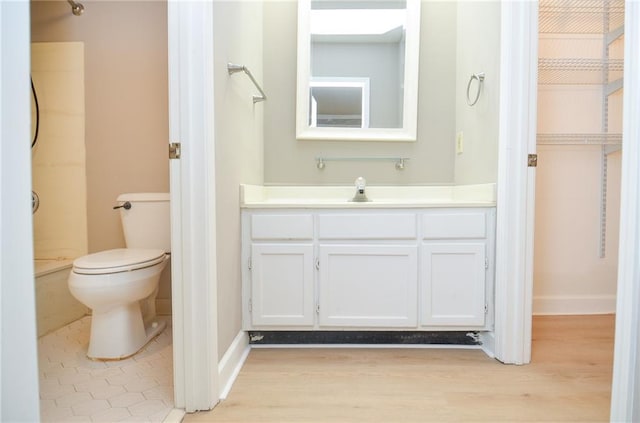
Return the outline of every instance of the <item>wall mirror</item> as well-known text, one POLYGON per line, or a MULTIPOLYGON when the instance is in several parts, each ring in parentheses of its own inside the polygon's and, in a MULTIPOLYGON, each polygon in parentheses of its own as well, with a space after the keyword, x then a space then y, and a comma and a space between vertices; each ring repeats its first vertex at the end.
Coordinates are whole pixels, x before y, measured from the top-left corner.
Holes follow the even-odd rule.
POLYGON ((298 0, 298 57, 296 122, 298 139, 408 141, 416 141, 420 15, 420 0, 298 0))

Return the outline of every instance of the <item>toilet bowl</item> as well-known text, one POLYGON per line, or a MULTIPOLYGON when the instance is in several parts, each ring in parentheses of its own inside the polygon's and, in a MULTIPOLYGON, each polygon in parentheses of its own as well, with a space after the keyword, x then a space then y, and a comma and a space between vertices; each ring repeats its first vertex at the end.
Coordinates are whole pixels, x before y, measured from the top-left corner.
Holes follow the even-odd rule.
POLYGON ((122 359, 135 354, 165 328, 166 321, 153 321, 145 326, 141 306, 142 301, 155 301, 160 274, 167 264, 168 257, 163 250, 145 249, 113 249, 85 256, 75 260, 68 282, 69 288, 73 296, 92 310, 91 332, 87 356, 94 359, 122 359))
POLYGON ((76 299, 92 310, 90 339, 87 354, 89 358, 103 360, 117 360, 133 356, 166 327, 166 322, 157 319, 155 315, 155 302, 161 273, 167 264, 170 249, 169 220, 169 195, 165 193, 139 193, 135 194, 124 194, 118 197, 118 205, 113 209, 119 209, 127 248, 112 249, 80 257, 75 260, 68 281, 69 290, 76 299))

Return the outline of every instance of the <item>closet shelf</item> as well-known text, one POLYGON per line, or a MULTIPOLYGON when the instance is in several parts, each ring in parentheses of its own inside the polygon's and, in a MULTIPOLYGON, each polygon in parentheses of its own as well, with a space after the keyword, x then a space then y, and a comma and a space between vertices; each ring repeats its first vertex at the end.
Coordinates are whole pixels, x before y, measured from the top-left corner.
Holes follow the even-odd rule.
POLYGON ((590 84, 602 84, 606 82, 612 82, 622 77, 623 67, 624 61, 620 59, 597 59, 575 58, 540 58, 538 62, 539 80, 540 84, 573 84, 577 85, 590 84), (605 71, 609 78, 604 82, 605 71))
POLYGON ((607 33, 623 26, 624 22, 624 0, 568 0, 560 2, 556 0, 541 0, 539 8, 539 32, 544 33, 589 34, 607 33))
POLYGON ((609 145, 613 146, 622 144, 622 134, 612 133, 569 133, 565 134, 545 133, 544 134, 538 133, 537 136, 537 145, 609 145))

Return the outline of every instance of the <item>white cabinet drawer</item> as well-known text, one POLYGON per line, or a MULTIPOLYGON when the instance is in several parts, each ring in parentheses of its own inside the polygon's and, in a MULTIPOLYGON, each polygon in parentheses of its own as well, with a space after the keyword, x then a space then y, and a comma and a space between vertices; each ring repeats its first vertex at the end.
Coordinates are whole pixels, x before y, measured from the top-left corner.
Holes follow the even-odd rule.
POLYGON ((404 213, 400 214, 323 214, 319 215, 319 239, 346 240, 371 239, 415 239, 417 235, 416 215, 412 213, 404 213))
POLYGON ((254 240, 309 240, 313 239, 313 216, 310 214, 282 214, 278 215, 270 214, 255 214, 251 216, 251 238, 254 240))
POLYGON ((439 213, 434 213, 422 214, 422 235, 423 239, 457 239, 486 238, 486 214, 483 212, 469 212, 451 213, 453 212, 439 213))

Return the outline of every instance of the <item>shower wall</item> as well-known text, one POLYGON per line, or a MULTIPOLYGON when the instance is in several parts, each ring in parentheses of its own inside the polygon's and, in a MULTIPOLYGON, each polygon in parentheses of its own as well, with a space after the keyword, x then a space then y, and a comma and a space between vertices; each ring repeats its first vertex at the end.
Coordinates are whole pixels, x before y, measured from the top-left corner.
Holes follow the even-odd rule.
MULTIPOLYGON (((80 42, 57 42, 53 43, 33 43, 31 47, 31 74, 36 92, 39 109, 38 137, 32 151, 32 188, 40 199, 39 207, 33 217, 34 232, 35 283, 38 336, 57 329, 85 315, 88 309, 75 299, 68 290, 67 282, 72 260, 88 252, 85 140, 84 65, 84 45, 80 42)), ((35 133, 36 116, 34 99, 32 96, 32 132, 35 133)))
POLYGON ((84 47, 82 42, 65 42, 61 43, 33 43, 31 48, 32 76, 38 99, 40 114, 38 139, 32 151, 32 185, 40 200, 40 205, 34 216, 34 255, 37 260, 54 260, 71 259, 86 254, 88 250, 86 185, 84 79, 84 47))

